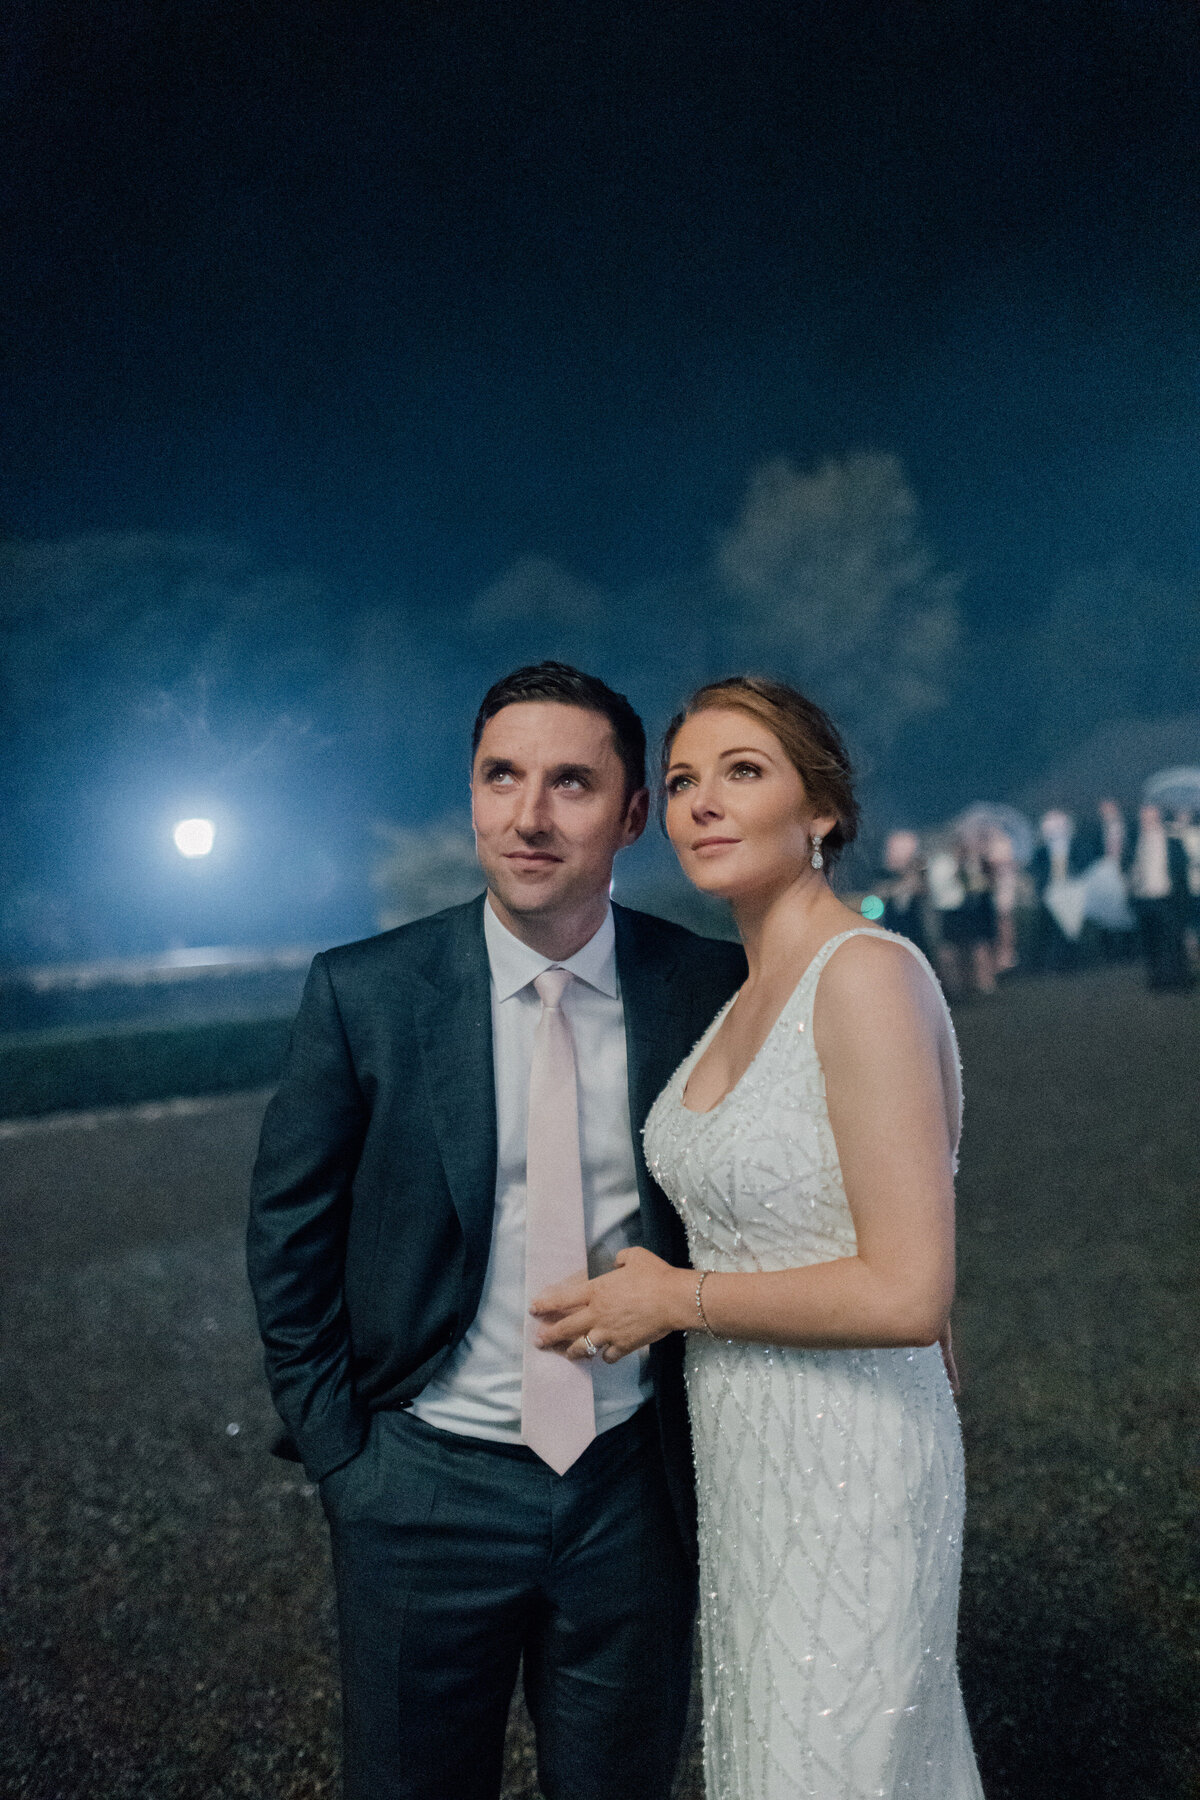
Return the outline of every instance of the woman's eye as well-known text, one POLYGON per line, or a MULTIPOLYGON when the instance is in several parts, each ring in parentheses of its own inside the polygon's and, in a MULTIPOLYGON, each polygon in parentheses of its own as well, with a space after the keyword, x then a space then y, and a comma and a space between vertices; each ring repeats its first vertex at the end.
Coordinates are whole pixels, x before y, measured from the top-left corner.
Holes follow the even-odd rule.
POLYGON ((732 766, 729 772, 731 776, 739 777, 745 775, 756 777, 762 773, 760 766, 742 762, 732 766))
POLYGON ((666 790, 669 797, 677 794, 690 784, 690 778, 682 775, 678 775, 668 780, 666 784, 666 790))

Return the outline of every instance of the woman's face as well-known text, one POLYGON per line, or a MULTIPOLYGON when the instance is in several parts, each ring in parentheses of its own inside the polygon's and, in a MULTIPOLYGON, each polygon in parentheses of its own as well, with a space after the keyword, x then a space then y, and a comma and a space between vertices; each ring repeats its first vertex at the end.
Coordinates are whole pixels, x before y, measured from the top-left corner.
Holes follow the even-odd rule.
POLYGON ((815 832, 825 835, 837 821, 831 814, 816 815, 801 778, 773 731, 750 715, 733 709, 712 709, 687 719, 673 741, 666 778, 666 827, 684 872, 698 888, 729 900, 784 888, 803 874, 811 876, 811 836, 815 832))

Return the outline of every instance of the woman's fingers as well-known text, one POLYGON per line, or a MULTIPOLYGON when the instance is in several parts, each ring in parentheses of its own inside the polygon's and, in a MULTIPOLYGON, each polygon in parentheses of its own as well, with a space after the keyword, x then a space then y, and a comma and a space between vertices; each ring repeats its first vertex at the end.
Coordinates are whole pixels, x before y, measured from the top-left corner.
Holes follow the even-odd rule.
POLYGON ((611 1364, 638 1347, 655 1341, 671 1329, 670 1318, 664 1315, 660 1273, 670 1268, 642 1247, 633 1246, 618 1252, 614 1271, 589 1281, 585 1273, 547 1288, 531 1303, 530 1311, 537 1321, 534 1340, 539 1347, 565 1354, 572 1360, 587 1358, 591 1354, 584 1340, 588 1333, 597 1353, 611 1364))
POLYGON ((575 1309, 586 1303, 589 1285, 588 1279, 585 1273, 547 1287, 535 1298, 530 1307, 531 1313, 539 1317, 552 1314, 562 1314, 575 1309))
POLYGON ((544 1348, 566 1349, 576 1341, 580 1341, 593 1322, 591 1311, 576 1309, 553 1319, 542 1317, 535 1332, 535 1343, 544 1348))
POLYGON ((538 1347, 566 1355, 569 1360, 590 1360, 593 1355, 601 1355, 606 1362, 617 1362, 633 1348, 618 1335, 615 1342, 609 1339, 610 1328, 603 1328, 589 1310, 573 1313, 552 1322, 543 1320, 534 1336, 538 1347), (589 1351, 588 1340, 595 1348, 589 1351))
POLYGON ((615 1363, 628 1353, 629 1346, 623 1347, 615 1343, 606 1343, 597 1335, 598 1327, 572 1341, 566 1352, 569 1360, 592 1360, 597 1356, 607 1363, 615 1363), (591 1351, 588 1347, 589 1339, 593 1347, 591 1351))

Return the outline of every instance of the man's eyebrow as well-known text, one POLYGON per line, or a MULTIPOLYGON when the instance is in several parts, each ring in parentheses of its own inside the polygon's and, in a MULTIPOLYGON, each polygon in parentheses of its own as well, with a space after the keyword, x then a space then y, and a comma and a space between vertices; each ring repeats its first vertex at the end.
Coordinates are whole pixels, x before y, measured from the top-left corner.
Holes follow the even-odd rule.
MULTIPOLYGON (((548 772, 551 779, 560 779, 567 776, 584 777, 595 777, 597 773, 597 766, 580 761, 553 765, 548 772)), ((485 776, 493 774, 514 771, 517 766, 511 758, 499 756, 489 756, 482 759, 479 766, 481 774, 485 776)))

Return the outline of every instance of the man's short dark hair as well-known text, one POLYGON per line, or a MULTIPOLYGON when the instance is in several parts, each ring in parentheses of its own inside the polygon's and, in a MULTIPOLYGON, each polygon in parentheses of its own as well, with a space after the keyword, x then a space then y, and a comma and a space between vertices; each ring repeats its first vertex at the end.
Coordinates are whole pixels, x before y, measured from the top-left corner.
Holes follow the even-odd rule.
POLYGON ((520 668, 494 683, 485 695, 475 718, 472 739, 472 759, 488 721, 508 705, 532 702, 551 702, 570 705, 605 716, 611 725, 616 748, 626 774, 626 800, 646 785, 646 739, 642 721, 628 700, 598 678, 561 662, 550 660, 520 668))

